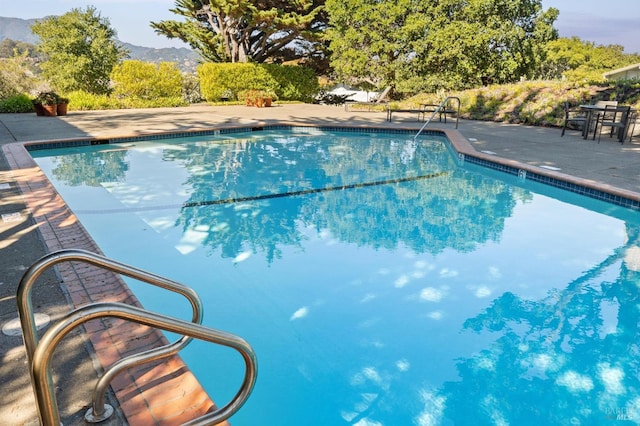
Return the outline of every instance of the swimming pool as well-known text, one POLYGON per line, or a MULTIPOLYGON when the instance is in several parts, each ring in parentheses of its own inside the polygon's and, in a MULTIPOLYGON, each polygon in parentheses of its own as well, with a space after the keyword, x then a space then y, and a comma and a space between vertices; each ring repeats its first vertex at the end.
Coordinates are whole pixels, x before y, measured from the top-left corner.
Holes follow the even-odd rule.
MULTIPOLYGON (((251 343, 259 357, 259 380, 246 405, 231 419, 234 426, 274 423, 281 425, 596 424, 620 418, 638 422, 638 289, 640 265, 637 212, 457 161, 442 137, 431 136, 415 143, 407 134, 349 133, 293 129, 36 151, 31 153, 106 255, 193 286, 204 300, 206 325, 241 335, 251 343)), ((194 342, 182 356, 219 405, 233 396, 242 375, 242 363, 233 353, 194 342)), ((189 306, 164 299, 165 294, 132 282, 128 283, 147 308, 189 319, 189 306)))

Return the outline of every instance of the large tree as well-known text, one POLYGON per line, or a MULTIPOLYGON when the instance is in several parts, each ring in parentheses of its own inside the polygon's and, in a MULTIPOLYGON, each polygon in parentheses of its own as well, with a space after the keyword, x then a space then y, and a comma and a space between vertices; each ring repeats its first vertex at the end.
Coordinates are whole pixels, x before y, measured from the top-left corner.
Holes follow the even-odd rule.
POLYGON ((412 51, 411 42, 415 37, 414 28, 423 28, 427 23, 423 19, 423 14, 429 6, 421 0, 327 0, 326 7, 329 14, 329 28, 325 36, 330 40, 331 63, 339 77, 350 82, 367 82, 379 87, 389 85, 395 86, 401 69, 411 60, 410 55, 412 51))
POLYGON ((405 92, 470 87, 489 82, 502 83, 511 82, 532 74, 543 53, 540 46, 558 37, 552 25, 557 16, 557 9, 542 11, 541 0, 436 0, 427 2, 420 0, 327 0, 326 7, 330 17, 328 36, 332 53, 332 64, 339 75, 375 82, 379 85, 395 85, 396 89, 405 92))
POLYGON ((603 79, 604 72, 640 62, 640 54, 625 54, 621 45, 597 45, 592 42, 584 41, 575 36, 571 38, 559 38, 548 43, 545 47, 545 60, 540 64, 539 75, 544 78, 564 78, 570 81, 598 81, 603 79))
POLYGON ((324 0, 177 0, 171 12, 183 17, 184 21, 168 21, 152 22, 151 26, 159 33, 171 38, 177 38, 187 43, 206 60, 214 62, 252 62, 283 61, 313 56, 321 46, 319 42, 321 33, 326 28, 326 21, 323 11, 324 0))
POLYGON ((40 40, 37 46, 38 50, 46 55, 46 60, 41 65, 43 74, 57 90, 63 91, 82 90, 92 93, 101 94, 108 92, 110 81, 109 76, 114 66, 127 55, 127 51, 117 43, 115 30, 111 28, 108 19, 101 17, 94 7, 88 6, 86 10, 74 9, 60 16, 51 16, 38 21, 31 27, 34 34, 38 35, 40 40))

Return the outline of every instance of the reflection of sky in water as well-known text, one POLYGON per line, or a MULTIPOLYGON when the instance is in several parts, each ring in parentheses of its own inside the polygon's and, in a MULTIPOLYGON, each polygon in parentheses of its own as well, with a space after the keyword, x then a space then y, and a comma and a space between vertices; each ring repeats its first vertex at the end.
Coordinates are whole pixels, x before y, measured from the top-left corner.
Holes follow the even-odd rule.
MULTIPOLYGON (((332 146, 306 135, 299 146, 292 137, 281 133, 274 143, 261 134, 253 145, 245 142, 211 146, 202 138, 194 144, 139 144, 123 154, 107 158, 103 146, 69 162, 38 157, 38 161, 107 255, 193 286, 205 301, 205 324, 244 336, 255 348, 260 362, 258 384, 246 406, 232 419, 234 425, 253 425, 268 421, 281 425, 582 424, 603 424, 622 413, 639 420, 637 323, 638 315, 638 225, 630 212, 581 198, 582 208, 523 188, 518 180, 496 181, 472 167, 457 168, 439 142, 430 143, 433 154, 394 135, 349 142, 340 135, 332 146), (408 182, 256 200, 243 199, 252 194, 273 194, 397 178, 434 175, 408 182), (90 170, 97 164, 109 172, 107 180, 83 186, 76 170, 90 170), (180 208, 185 203, 235 198, 243 202, 180 208)), ((226 350, 195 341, 183 357, 220 405, 233 395, 243 371, 238 357, 226 350)), ((188 306, 181 301, 168 303, 162 291, 131 283, 146 307, 188 319, 188 306)), ((551 189, 542 192, 563 198, 551 189)))

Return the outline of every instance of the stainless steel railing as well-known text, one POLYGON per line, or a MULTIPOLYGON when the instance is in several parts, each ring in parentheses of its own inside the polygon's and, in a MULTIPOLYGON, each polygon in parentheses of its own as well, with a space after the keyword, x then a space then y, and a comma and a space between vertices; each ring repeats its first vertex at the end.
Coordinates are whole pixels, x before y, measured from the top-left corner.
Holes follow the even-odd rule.
POLYGON ((414 137, 415 141, 418 137, 429 124, 436 115, 436 114, 441 113, 451 100, 457 101, 456 122, 455 128, 458 129, 460 108, 461 103, 459 98, 454 96, 448 96, 437 106, 425 123, 419 130, 414 137))
POLYGON ((51 370, 51 359, 57 344, 75 327, 89 320, 104 317, 115 317, 145 325, 230 347, 240 353, 245 363, 245 374, 241 387, 234 397, 223 407, 184 424, 188 426, 200 426, 217 424, 231 417, 244 403, 253 389, 257 375, 257 361, 255 353, 249 344, 240 337, 196 324, 121 303, 103 302, 82 306, 67 314, 45 332, 35 350, 31 367, 31 372, 39 414, 43 426, 60 426, 60 417, 57 405, 51 370))
MULTIPOLYGON (((30 368, 36 368, 35 352, 40 346, 37 336, 32 303, 31 292, 33 285, 38 277, 47 269, 57 264, 68 261, 74 261, 87 263, 123 275, 181 294, 187 298, 193 308, 192 324, 201 324, 203 313, 202 303, 197 293, 193 289, 171 280, 84 250, 70 249, 54 252, 41 258, 26 271, 19 284, 17 296, 18 308, 28 360, 30 368)), ((97 383, 93 395, 92 408, 87 411, 85 418, 88 422, 99 422, 109 417, 113 413, 113 408, 103 402, 106 390, 113 379, 122 371, 134 366, 164 358, 175 354, 189 343, 193 337, 189 333, 177 331, 182 337, 175 342, 121 359, 108 368, 97 383)), ((57 417, 51 420, 55 425, 59 424, 59 415, 56 409, 50 408, 51 402, 41 407, 39 402, 38 411, 46 416, 53 414, 57 417)), ((32 375, 32 383, 36 394, 41 391, 32 375)), ((69 315, 96 305, 91 304, 73 311, 69 315)), ((41 413, 41 419, 45 424, 45 419, 41 413)))

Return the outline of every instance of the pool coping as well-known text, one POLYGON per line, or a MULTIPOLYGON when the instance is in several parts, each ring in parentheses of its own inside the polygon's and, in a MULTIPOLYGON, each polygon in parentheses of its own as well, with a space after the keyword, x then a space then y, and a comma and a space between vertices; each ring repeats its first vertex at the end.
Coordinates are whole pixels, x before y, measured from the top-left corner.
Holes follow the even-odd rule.
MULTIPOLYGON (((150 133, 104 138, 87 137, 10 143, 2 148, 29 211, 49 252, 67 248, 83 249, 102 254, 100 249, 31 157, 28 151, 65 147, 124 143, 142 140, 159 140, 180 137, 228 134, 252 131, 274 130, 368 132, 415 135, 416 129, 354 126, 328 126, 291 123, 282 123, 277 125, 242 126, 222 126, 191 131, 150 133)), ((216 406, 178 355, 161 364, 132 369, 114 379, 112 386, 120 405, 120 409, 130 424, 167 425, 179 424, 210 412, 216 406), (152 386, 163 383, 162 390, 152 386)), ((591 180, 579 178, 556 171, 503 158, 488 152, 478 152, 458 130, 429 130, 422 135, 445 135, 459 162, 468 162, 548 185, 636 210, 640 210, 640 194, 591 180)), ((126 355, 167 342, 159 331, 120 320, 105 319, 88 321, 85 327, 96 356, 103 368, 126 355)), ((58 265, 58 272, 66 288, 72 308, 98 301, 124 302, 140 306, 139 302, 120 276, 85 265, 73 262, 58 265)))

